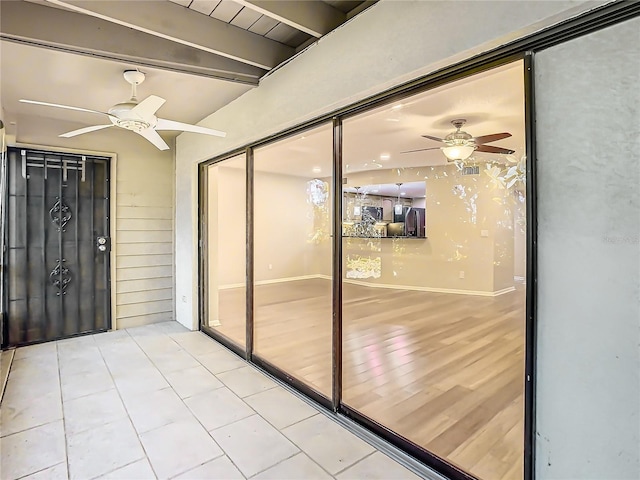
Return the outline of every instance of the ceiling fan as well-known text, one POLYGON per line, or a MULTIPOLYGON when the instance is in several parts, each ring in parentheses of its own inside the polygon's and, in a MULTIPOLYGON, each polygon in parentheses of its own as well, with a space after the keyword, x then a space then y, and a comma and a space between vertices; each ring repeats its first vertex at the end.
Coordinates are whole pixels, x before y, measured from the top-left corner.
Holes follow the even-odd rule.
POLYGON ((128 101, 116 104, 106 112, 71 106, 38 101, 21 99, 20 102, 99 114, 108 116, 112 123, 86 127, 61 134, 60 137, 67 138, 115 126, 130 130, 140 135, 161 150, 167 150, 170 148, 156 131, 175 130, 225 137, 226 133, 221 131, 156 117, 155 113, 165 103, 165 99, 154 95, 149 96, 139 103, 136 94, 136 86, 142 83, 145 79, 145 74, 137 70, 126 70, 123 77, 132 87, 132 95, 128 101))
POLYGON ((461 130, 462 126, 466 123, 466 119, 454 119, 451 123, 456 127, 456 131, 446 136, 445 139, 429 135, 422 135, 422 137, 437 141, 445 144, 445 147, 434 147, 401 152, 402 153, 410 153, 429 150, 441 149, 449 161, 464 160, 470 156, 474 151, 481 152, 501 154, 513 154, 514 150, 488 145, 485 144, 513 136, 506 132, 474 137, 468 133, 461 130))

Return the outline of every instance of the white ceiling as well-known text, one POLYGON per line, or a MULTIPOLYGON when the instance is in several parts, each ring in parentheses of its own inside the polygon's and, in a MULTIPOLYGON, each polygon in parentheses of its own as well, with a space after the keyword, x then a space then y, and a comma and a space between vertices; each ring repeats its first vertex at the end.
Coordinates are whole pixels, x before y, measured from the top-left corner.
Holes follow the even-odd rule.
MULTIPOLYGON (((442 165, 448 162, 438 147, 443 145, 420 135, 427 134, 442 138, 456 129, 450 123, 452 119, 465 118, 468 123, 462 128, 474 137, 509 131, 512 137, 488 144, 515 150, 514 158, 521 158, 525 150, 524 93, 523 63, 518 61, 507 65, 454 82, 345 120, 343 124, 343 167, 346 175, 357 172, 442 165), (422 152, 401 154, 405 151, 432 147, 436 149, 422 152)), ((328 124, 255 150, 255 169, 306 177, 330 177, 332 166, 332 127, 328 124)), ((504 155, 475 153, 473 159, 479 162, 491 160, 504 162, 504 155)))
MULTIPOLYGON (((36 116, 75 123, 78 127, 108 123, 105 118, 95 114, 20 103, 21 98, 106 111, 115 104, 130 99, 130 87, 121 76, 124 70, 138 68, 148 76, 138 90, 138 99, 154 94, 167 100, 157 113, 159 117, 187 123, 196 123, 258 85, 259 79, 310 43, 359 13, 375 1, 334 0, 301 2, 266 2, 259 0, 158 0, 115 2, 68 0, 14 0, 0 2, 0 104, 8 135, 19 135, 21 119, 36 116)), ((52 120, 49 135, 57 136, 65 131, 52 120)), ((99 139, 108 133, 103 130, 86 134, 99 139)), ((162 132, 164 138, 174 136, 178 132, 162 132)), ((225 130, 227 126, 221 125, 214 128, 225 130)))
MULTIPOLYGON (((17 121, 20 115, 33 115, 76 122, 84 126, 109 122, 107 118, 95 114, 21 103, 18 99, 28 99, 76 106, 106 112, 112 105, 129 100, 132 88, 124 79, 122 74, 124 70, 137 68, 135 64, 103 60, 97 58, 50 50, 9 42, 2 42, 2 60, 0 70, 2 78, 2 101, 9 121, 17 121)), ((188 123, 195 123, 225 105, 252 88, 243 84, 145 67, 140 69, 146 74, 146 79, 138 88, 138 96, 141 100, 152 93, 168 100, 156 114, 160 117, 188 123)), ((100 131, 90 135, 101 135, 100 131)))

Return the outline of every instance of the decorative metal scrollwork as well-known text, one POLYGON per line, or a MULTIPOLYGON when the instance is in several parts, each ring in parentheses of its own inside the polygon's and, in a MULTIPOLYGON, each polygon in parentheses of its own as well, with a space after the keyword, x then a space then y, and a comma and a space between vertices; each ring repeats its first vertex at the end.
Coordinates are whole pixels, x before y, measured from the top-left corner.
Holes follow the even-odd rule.
POLYGON ((66 289, 69 284, 72 280, 72 275, 68 268, 63 265, 66 259, 57 259, 56 264, 49 276, 52 285, 58 289, 57 296, 66 295, 66 289))
POLYGON ((57 226, 57 231, 60 232, 60 231, 64 232, 66 231, 64 228, 72 218, 72 214, 70 209, 67 205, 63 203, 59 197, 56 197, 56 202, 54 205, 49 211, 50 216, 53 224, 57 226))

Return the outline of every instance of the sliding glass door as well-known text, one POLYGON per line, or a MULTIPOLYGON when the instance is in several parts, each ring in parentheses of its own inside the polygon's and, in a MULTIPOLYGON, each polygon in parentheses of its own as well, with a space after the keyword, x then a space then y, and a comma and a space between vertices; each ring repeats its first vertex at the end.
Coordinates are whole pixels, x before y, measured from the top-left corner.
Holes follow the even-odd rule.
POLYGON ((249 161, 242 155, 205 167, 207 199, 205 312, 202 328, 245 348, 246 357, 314 398, 365 425, 456 478, 519 480, 524 472, 525 351, 527 318, 527 195, 524 60, 518 60, 461 79, 336 118, 328 123, 249 148, 249 161))

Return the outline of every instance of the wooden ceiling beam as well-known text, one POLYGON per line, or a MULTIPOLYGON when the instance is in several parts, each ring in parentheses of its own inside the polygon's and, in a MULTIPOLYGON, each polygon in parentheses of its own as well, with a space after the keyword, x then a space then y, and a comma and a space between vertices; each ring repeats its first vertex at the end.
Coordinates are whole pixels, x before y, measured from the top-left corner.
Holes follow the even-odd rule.
POLYGON ((99 19, 65 10, 26 2, 9 1, 0 3, 0 39, 62 51, 130 63, 140 66, 146 66, 252 85, 257 85, 260 78, 265 74, 266 70, 157 37, 99 19))
POLYGON ((330 5, 322 1, 316 0, 299 1, 281 0, 234 0, 241 4, 315 37, 319 38, 328 33, 347 20, 347 16, 342 12, 334 8, 330 5))
POLYGON ((142 1, 138 0, 120 1, 98 0, 93 1, 81 0, 47 0, 49 3, 87 15, 95 17, 190 47, 218 55, 263 69, 270 70, 294 54, 294 49, 256 34, 167 1, 142 1))

